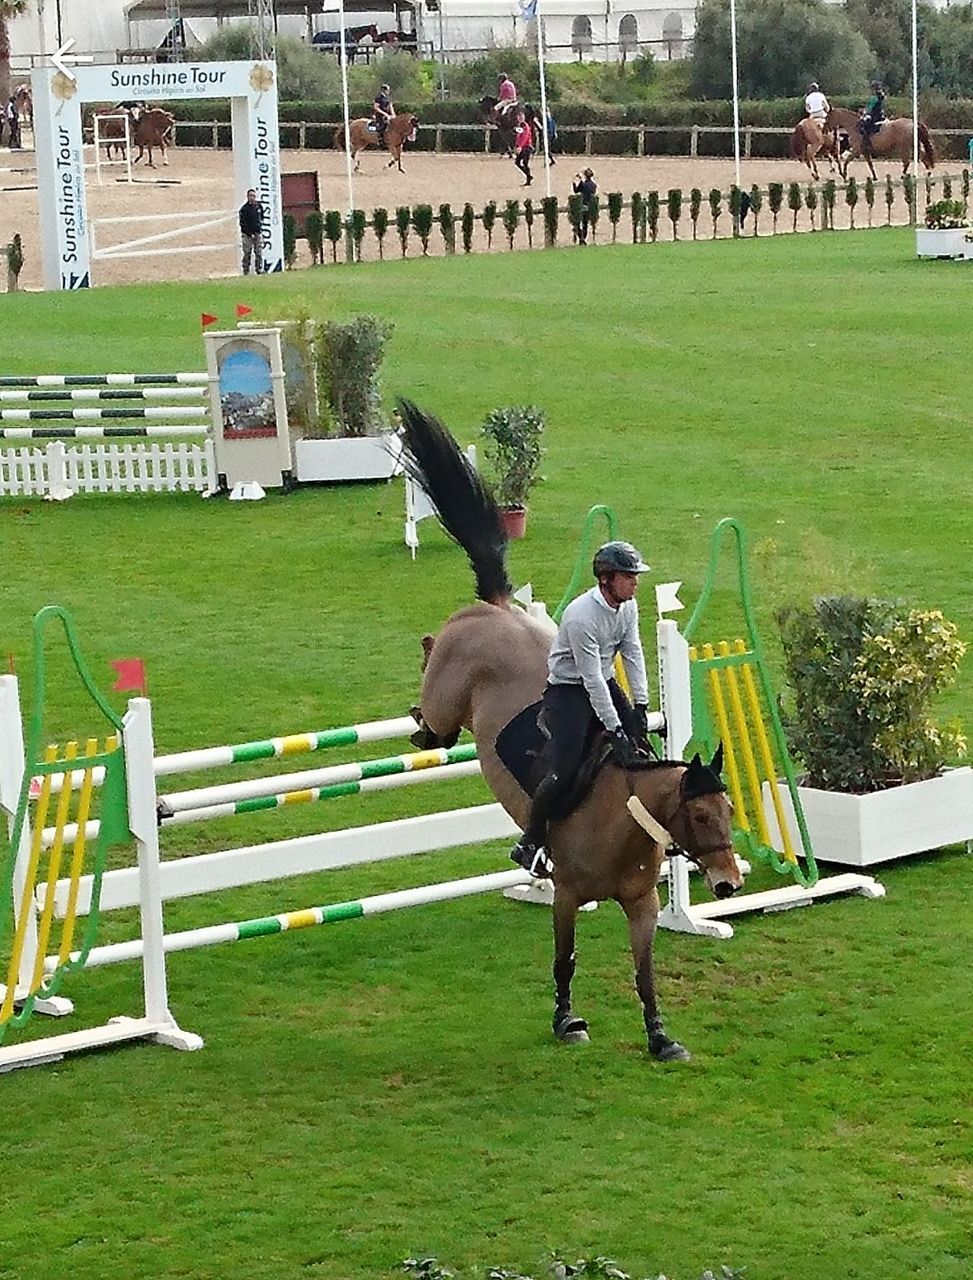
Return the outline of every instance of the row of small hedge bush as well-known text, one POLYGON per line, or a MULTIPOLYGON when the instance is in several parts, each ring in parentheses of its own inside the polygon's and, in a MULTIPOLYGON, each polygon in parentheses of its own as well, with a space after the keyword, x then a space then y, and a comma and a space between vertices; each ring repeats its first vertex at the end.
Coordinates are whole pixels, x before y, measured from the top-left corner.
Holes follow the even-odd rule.
MULTIPOLYGON (((746 191, 734 186, 726 194, 716 187, 706 194, 694 187, 687 198, 681 189, 633 194, 627 203, 620 192, 608 193, 603 204, 597 195, 589 206, 588 219, 592 241, 604 217, 609 224, 611 241, 616 242, 624 214, 628 212, 632 243, 655 242, 666 219, 671 224, 674 238, 679 238, 679 227, 689 223, 691 239, 698 239, 700 224, 716 238, 721 217, 728 213, 735 236, 750 218, 753 235, 758 235, 763 212, 770 216, 773 235, 777 233, 781 216, 796 230, 799 213, 806 208, 814 230, 833 230, 835 210, 841 200, 849 210, 852 228, 862 216, 870 227, 876 220, 890 226, 896 198, 900 194, 910 218, 914 223, 918 190, 911 176, 895 183, 888 175, 883 183, 868 179, 860 185, 853 176, 842 186, 830 179, 820 184, 772 183, 764 190, 755 185, 746 191)), ((492 200, 479 213, 467 202, 459 216, 447 202, 435 209, 429 204, 373 209, 370 219, 364 210, 353 210, 347 225, 359 259, 366 232, 373 231, 381 258, 385 256, 387 240, 398 240, 400 255, 406 257, 413 233, 427 256, 431 238, 438 226, 446 253, 473 252, 475 227, 479 222, 492 249, 494 235, 505 236, 511 250, 519 228, 525 228, 528 246, 556 247, 562 230, 561 216, 565 214, 572 239, 579 240, 583 214, 582 197, 572 194, 563 208, 556 197, 507 201, 502 207, 492 200)), ((346 234, 346 217, 339 209, 310 214, 300 230, 290 214, 284 218, 285 259, 291 267, 296 261, 299 230, 308 243, 314 265, 337 260, 346 234)), ((970 196, 970 172, 965 168, 959 178, 944 177, 941 182, 943 199, 953 199, 955 182, 966 206, 970 196)), ((926 203, 932 202, 937 180, 928 176, 923 184, 926 203)))

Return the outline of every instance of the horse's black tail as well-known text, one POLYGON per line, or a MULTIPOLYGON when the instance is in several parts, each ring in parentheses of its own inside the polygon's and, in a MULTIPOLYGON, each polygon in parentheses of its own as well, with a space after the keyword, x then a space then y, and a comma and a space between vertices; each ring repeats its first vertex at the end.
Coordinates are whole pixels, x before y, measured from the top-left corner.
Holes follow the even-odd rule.
POLYGON ((512 587, 506 568, 507 539, 499 509, 483 480, 443 423, 422 411, 412 402, 402 399, 399 403, 403 424, 405 451, 403 462, 407 471, 424 489, 435 506, 441 523, 446 531, 465 551, 474 571, 477 598, 497 604, 511 595, 512 587))

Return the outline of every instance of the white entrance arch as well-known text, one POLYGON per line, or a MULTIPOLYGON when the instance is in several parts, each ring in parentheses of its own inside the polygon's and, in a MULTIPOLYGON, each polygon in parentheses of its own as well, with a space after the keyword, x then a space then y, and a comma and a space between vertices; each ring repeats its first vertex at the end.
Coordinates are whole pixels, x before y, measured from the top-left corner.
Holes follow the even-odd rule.
POLYGON ((276 65, 272 62, 236 61, 168 64, 76 66, 74 81, 52 67, 36 67, 31 75, 44 285, 47 290, 83 289, 92 285, 82 132, 82 104, 86 102, 116 102, 128 99, 151 102, 204 98, 230 98, 232 106, 235 198, 238 206, 244 202, 247 190, 254 187, 264 208, 263 259, 267 272, 283 270, 283 247, 276 65))

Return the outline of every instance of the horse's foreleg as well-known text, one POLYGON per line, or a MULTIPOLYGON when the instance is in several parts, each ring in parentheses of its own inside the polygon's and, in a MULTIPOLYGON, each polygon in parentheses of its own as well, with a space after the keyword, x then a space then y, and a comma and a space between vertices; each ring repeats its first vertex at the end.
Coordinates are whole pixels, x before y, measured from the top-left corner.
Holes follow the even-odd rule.
POLYGON ((687 1061, 691 1056, 684 1047, 665 1033, 656 998, 653 956, 653 947, 659 908, 658 892, 654 889, 640 897, 621 904, 628 920, 630 941, 635 968, 635 985, 643 1007, 643 1015, 649 1051, 659 1061, 687 1061))
POLYGON ((570 990, 576 964, 575 947, 576 922, 579 904, 576 899, 556 885, 553 909, 553 919, 555 950, 553 969, 555 988, 555 1008, 552 1026, 556 1037, 566 1043, 583 1043, 588 1041, 587 1023, 572 1014, 570 990))

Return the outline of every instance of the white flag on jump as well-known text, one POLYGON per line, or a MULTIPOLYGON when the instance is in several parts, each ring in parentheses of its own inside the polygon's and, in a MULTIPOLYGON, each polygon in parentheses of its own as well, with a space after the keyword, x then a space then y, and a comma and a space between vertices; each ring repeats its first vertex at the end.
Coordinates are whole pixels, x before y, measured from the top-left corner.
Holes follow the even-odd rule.
POLYGON ((518 0, 522 18, 526 21, 531 21, 536 17, 538 0, 518 0))

